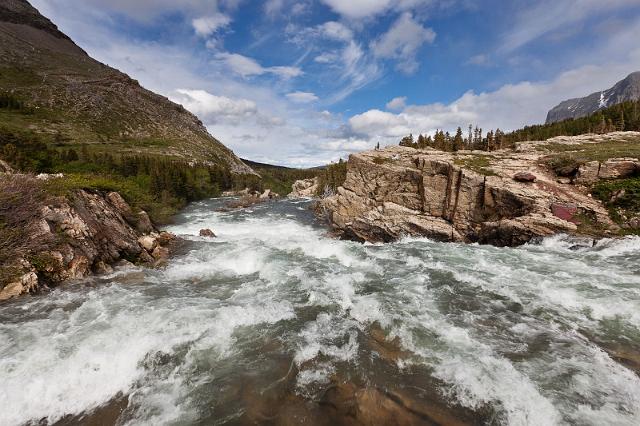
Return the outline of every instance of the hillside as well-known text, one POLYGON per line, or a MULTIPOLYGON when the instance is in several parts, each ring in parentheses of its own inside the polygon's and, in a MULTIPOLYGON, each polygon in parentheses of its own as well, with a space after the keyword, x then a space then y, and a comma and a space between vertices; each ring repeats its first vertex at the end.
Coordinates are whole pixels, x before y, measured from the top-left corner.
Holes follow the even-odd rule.
POLYGON ((145 155, 160 156, 207 165, 223 166, 235 174, 253 174, 252 170, 222 144, 209 134, 199 119, 179 105, 142 87, 128 76, 91 58, 49 20, 43 16, 25 0, 4 0, 0 5, 0 93, 9 96, 19 104, 19 108, 0 109, 0 126, 8 131, 21 133, 26 129, 36 134, 46 143, 54 143, 58 148, 83 146, 92 153, 107 152, 112 155, 145 155))
POLYGON ((588 116, 599 110, 613 106, 626 101, 633 101, 640 100, 640 72, 634 72, 608 90, 596 92, 582 98, 577 98, 564 101, 549 111, 547 116, 546 123, 549 124, 573 118, 574 119, 588 116))

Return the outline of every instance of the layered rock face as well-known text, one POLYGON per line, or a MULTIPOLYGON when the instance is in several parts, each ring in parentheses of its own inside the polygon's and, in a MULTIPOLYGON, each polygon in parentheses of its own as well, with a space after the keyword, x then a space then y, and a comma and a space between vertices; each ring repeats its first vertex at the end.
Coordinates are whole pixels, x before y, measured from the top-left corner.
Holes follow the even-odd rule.
MULTIPOLYGON (((617 226, 611 221, 605 208, 588 194, 587 189, 569 180, 563 181, 540 163, 544 153, 532 148, 535 143, 518 151, 445 153, 441 151, 394 147, 352 155, 349 160, 347 179, 336 195, 319 201, 318 211, 323 214, 341 237, 360 241, 389 242, 404 236, 424 236, 442 241, 463 242, 475 242, 505 246, 521 245, 534 238, 560 233, 580 233, 580 225, 586 221, 597 226, 604 235, 618 230, 617 226)), ((612 173, 640 166, 637 158, 606 161, 606 169, 612 173)), ((583 178, 589 175, 585 172, 577 174, 583 178)))
POLYGON ((292 186, 292 192, 288 196, 288 198, 311 198, 316 195, 319 183, 319 179, 316 177, 312 179, 297 180, 292 186))
MULTIPOLYGON (((171 234, 157 232, 145 212, 134 213, 118 192, 102 193, 80 190, 69 196, 51 198, 34 214, 25 236, 24 253, 16 253, 16 258, 1 266, 13 269, 15 277, 0 288, 0 300, 35 292, 45 287, 53 286, 69 280, 83 278, 93 273, 109 273, 117 262, 129 262, 150 265, 159 265, 166 260, 175 237, 171 234)), ((15 176, 11 179, 20 179, 15 176)))

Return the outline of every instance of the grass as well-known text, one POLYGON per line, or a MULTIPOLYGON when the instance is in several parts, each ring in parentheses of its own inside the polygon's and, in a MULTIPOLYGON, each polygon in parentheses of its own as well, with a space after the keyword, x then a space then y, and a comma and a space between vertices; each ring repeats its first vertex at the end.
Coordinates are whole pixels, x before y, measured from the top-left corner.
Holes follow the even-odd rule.
POLYGON ((491 157, 483 155, 476 155, 472 156, 468 156, 456 158, 453 163, 459 166, 473 171, 479 174, 486 176, 494 176, 497 174, 492 170, 488 168, 491 166, 491 157))
MULTIPOLYGON (((635 217, 640 218, 640 177, 633 177, 633 178, 605 181, 596 184, 592 189, 592 194, 603 202, 608 209, 611 217, 616 223, 622 226, 629 226, 629 219, 635 217)), ((625 233, 640 235, 640 227, 624 227, 625 233)))
POLYGON ((550 152, 565 154, 579 161, 598 161, 603 162, 612 158, 619 158, 623 157, 640 158, 640 138, 628 138, 619 140, 594 143, 585 143, 572 145, 570 144, 554 143, 538 146, 537 149, 543 151, 552 151, 550 152))
POLYGON ((134 211, 145 210, 157 224, 171 223, 171 217, 186 205, 185 201, 168 196, 156 198, 149 191, 149 176, 145 175, 126 177, 114 175, 108 176, 83 173, 81 174, 67 174, 62 178, 51 179, 44 183, 44 188, 48 194, 56 196, 71 196, 75 191, 82 190, 109 192, 114 191, 119 193, 132 207, 134 211))

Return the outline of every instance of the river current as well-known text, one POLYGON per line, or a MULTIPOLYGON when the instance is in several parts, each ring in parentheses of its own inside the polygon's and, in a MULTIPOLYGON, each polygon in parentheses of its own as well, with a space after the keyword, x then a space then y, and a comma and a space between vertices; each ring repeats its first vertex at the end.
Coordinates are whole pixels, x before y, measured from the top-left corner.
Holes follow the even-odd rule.
POLYGON ((295 418, 336 407, 323 402, 329 389, 345 382, 358 389, 373 389, 410 399, 414 413, 433 406, 461 424, 546 425, 640 425, 640 237, 601 241, 596 244, 559 236, 514 249, 407 239, 382 246, 334 240, 314 219, 306 201, 274 201, 245 210, 219 213, 222 199, 191 204, 168 230, 186 238, 188 243, 164 270, 120 269, 112 274, 62 286, 46 294, 0 303, 0 425, 45 424, 90 424, 155 425, 296 423, 295 418), (211 228, 219 237, 211 240, 197 236, 201 228, 211 228))

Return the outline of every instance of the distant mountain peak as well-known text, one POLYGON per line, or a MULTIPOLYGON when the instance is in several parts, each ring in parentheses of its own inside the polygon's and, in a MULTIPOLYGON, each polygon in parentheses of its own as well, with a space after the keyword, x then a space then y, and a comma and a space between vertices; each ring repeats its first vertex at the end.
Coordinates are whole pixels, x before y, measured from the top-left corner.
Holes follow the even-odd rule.
POLYGON ((601 109, 609 107, 627 101, 636 100, 640 99, 640 71, 632 73, 609 89, 593 93, 583 98, 575 98, 564 101, 549 111, 546 121, 547 124, 562 121, 567 119, 585 117, 601 109))

